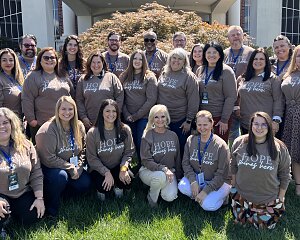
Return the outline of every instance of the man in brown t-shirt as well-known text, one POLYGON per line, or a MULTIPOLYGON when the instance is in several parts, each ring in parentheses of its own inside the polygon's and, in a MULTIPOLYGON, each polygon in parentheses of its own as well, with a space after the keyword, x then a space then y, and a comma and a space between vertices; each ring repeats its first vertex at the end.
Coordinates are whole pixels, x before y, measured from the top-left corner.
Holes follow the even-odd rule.
POLYGON ((157 78, 158 79, 162 70, 165 65, 167 61, 168 54, 160 49, 157 48, 157 37, 156 33, 151 30, 150 30, 144 33, 144 39, 145 53, 147 60, 149 69, 153 72, 154 72, 157 78))
POLYGON ((108 67, 109 71, 113 73, 118 77, 119 77, 122 72, 123 72, 127 69, 129 62, 129 57, 128 55, 123 53, 119 50, 121 45, 121 37, 118 33, 114 32, 110 32, 107 38, 108 42, 108 47, 107 51, 103 53, 103 57, 104 57, 108 67))

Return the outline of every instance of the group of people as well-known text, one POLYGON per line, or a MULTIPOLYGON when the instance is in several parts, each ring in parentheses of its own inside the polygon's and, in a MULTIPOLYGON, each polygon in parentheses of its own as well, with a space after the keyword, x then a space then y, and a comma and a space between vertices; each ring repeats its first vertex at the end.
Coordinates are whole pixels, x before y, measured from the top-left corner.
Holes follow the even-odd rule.
POLYGON ((216 42, 194 45, 190 54, 185 50, 186 36, 181 31, 173 35, 174 49, 168 54, 157 47, 157 34, 151 30, 144 33, 144 50, 136 50, 128 56, 120 51, 122 37, 114 31, 107 36, 108 47, 106 52, 93 51, 84 60, 79 37, 72 35, 66 38, 60 58, 52 47, 43 48, 37 55, 37 39, 32 35, 24 35, 20 43, 21 56, 8 48, 0 50, 0 218, 1 229, 11 215, 25 224, 31 224, 46 213, 52 216, 58 216, 60 198, 62 194, 69 196, 86 193, 94 186, 99 200, 104 201, 108 192, 113 192, 117 198, 122 197, 125 189, 130 189, 134 174, 131 170, 133 156, 138 168, 138 176, 144 184, 149 186, 147 201, 152 208, 157 207, 159 197, 168 202, 175 200, 180 192, 197 202, 205 211, 215 211, 228 202, 229 194, 234 220, 240 224, 251 223, 257 228, 274 228, 279 219, 285 211, 284 200, 290 179, 290 167, 292 159, 292 170, 296 185, 296 194, 300 197, 300 156, 299 152, 300 130, 299 116, 300 104, 300 46, 293 49, 289 39, 282 35, 275 37, 273 45, 276 59, 271 59, 263 48, 254 49, 243 44, 243 30, 238 26, 229 26, 228 33, 230 47, 225 50, 216 42))

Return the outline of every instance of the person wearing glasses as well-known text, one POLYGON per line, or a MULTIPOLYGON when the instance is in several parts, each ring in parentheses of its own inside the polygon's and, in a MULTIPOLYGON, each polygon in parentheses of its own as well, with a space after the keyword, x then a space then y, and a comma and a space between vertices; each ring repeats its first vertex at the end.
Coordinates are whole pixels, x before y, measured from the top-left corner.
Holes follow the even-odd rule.
POLYGON ((81 43, 77 35, 71 35, 66 38, 62 49, 61 56, 62 56, 59 62, 60 69, 67 72, 69 76, 69 78, 72 82, 74 87, 75 92, 76 90, 77 83, 84 71, 85 61, 84 59, 81 47, 81 43))
POLYGON ((186 43, 186 39, 187 41, 185 33, 181 32, 176 32, 175 34, 174 32, 173 39, 173 46, 174 50, 176 48, 180 48, 185 49, 186 43))
POLYGON ((6 107, 13 111, 21 119, 22 119, 21 96, 22 87, 24 80, 23 74, 21 69, 19 63, 17 56, 13 50, 8 48, 0 50, 0 59, 1 63, 0 70, 0 107, 6 107))
POLYGON ((144 39, 145 55, 146 55, 148 66, 151 71, 154 72, 157 78, 158 79, 161 73, 161 72, 167 61, 168 54, 162 50, 158 48, 157 47, 157 37, 156 33, 151 30, 148 31, 143 34, 144 39))
POLYGON ((176 133, 179 139, 181 156, 183 155, 183 151, 186 140, 190 133, 191 127, 191 123, 195 116, 198 110, 199 96, 199 87, 196 79, 196 75, 191 71, 187 52, 181 48, 176 48, 169 53, 166 65, 158 80, 158 98, 157 103, 167 106, 170 115, 171 121, 169 125, 170 129, 176 133))
POLYGON ((86 74, 82 75, 78 82, 77 86, 76 95, 76 103, 78 108, 78 112, 79 118, 83 123, 86 129, 87 130, 94 126, 96 122, 98 113, 101 105, 102 101, 106 99, 112 99, 116 101, 118 105, 120 110, 121 110, 123 106, 124 94, 123 88, 120 81, 116 75, 108 71, 107 64, 105 61, 103 56, 100 51, 94 50, 89 54, 86 64, 86 74))
POLYGON ((281 84, 281 88, 285 98, 285 107, 286 105, 285 114, 285 120, 283 124, 283 132, 282 139, 287 146, 291 155, 293 176, 295 180, 296 190, 295 192, 297 196, 300 196, 300 143, 300 118, 299 120, 300 114, 300 44, 294 50, 291 58, 291 62, 289 67, 286 73, 284 74, 282 83, 281 84))
POLYGON ((29 72, 35 69, 36 64, 37 44, 37 40, 35 36, 31 34, 26 34, 21 37, 21 40, 19 44, 19 47, 21 51, 21 55, 19 56, 19 60, 20 66, 22 70, 24 78, 26 78, 29 72))
POLYGON ((31 137, 34 144, 35 144, 35 135, 40 126, 55 115, 55 106, 58 99, 62 96, 74 95, 73 85, 67 76, 63 75, 59 70, 58 65, 58 58, 55 49, 51 47, 45 47, 38 53, 36 67, 27 77, 24 83, 21 96, 22 104, 22 109, 26 119, 30 127, 31 137))
POLYGON ((43 176, 40 162, 33 145, 22 132, 21 122, 17 115, 7 108, 1 106, 0 111, 0 231, 4 234, 3 228, 9 220, 10 215, 15 220, 25 225, 30 226, 44 216, 45 210, 43 195, 43 176))
POLYGON ((272 127, 273 123, 271 118, 266 112, 255 112, 250 119, 249 134, 243 135, 236 139, 233 144, 231 151, 231 165, 232 185, 231 194, 232 202, 231 207, 235 223, 245 224, 248 223, 253 225, 257 228, 264 228, 273 229, 285 211, 285 194, 289 184, 290 178, 290 165, 291 159, 286 146, 281 141, 274 137, 272 127))
POLYGON ((60 197, 64 192, 66 196, 73 196, 83 194, 89 190, 91 183, 88 173, 84 170, 85 158, 85 138, 86 136, 84 126, 78 119, 77 110, 75 102, 71 96, 63 96, 57 100, 55 111, 55 116, 41 126, 36 135, 36 149, 41 162, 44 176, 44 191, 47 213, 53 216, 57 216, 60 202, 60 197))
POLYGON ((107 39, 108 43, 108 47, 107 51, 103 52, 103 58, 104 56, 109 71, 113 73, 119 78, 120 74, 126 70, 128 66, 129 60, 129 56, 119 50, 121 45, 121 37, 119 33, 114 32, 110 32, 108 35, 107 39))
POLYGON ((120 79, 122 83, 124 91, 123 117, 126 122, 130 127, 132 131, 133 139, 136 147, 136 151, 138 156, 138 167, 140 164, 140 147, 142 135, 147 123, 148 114, 152 106, 156 103, 157 99, 157 80, 153 72, 149 70, 146 58, 144 52, 141 50, 135 50, 130 57, 129 65, 125 72, 121 74, 120 79))
POLYGON ((257 111, 263 111, 272 116, 273 122, 273 130, 275 134, 278 131, 283 113, 283 107, 281 86, 281 82, 271 71, 271 67, 268 56, 263 48, 258 48, 252 52, 248 63, 246 72, 238 78, 238 101, 240 109, 237 112, 237 116, 240 117, 242 135, 248 133, 249 129, 249 121, 252 114, 257 111))

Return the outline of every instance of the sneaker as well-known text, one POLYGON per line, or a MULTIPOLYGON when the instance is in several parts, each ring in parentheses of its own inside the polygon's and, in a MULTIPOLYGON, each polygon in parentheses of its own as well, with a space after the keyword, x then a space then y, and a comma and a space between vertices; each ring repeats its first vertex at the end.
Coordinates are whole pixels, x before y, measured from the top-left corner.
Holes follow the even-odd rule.
POLYGON ((124 193, 123 189, 121 189, 116 187, 115 186, 113 190, 116 198, 122 198, 124 193))
POLYGON ((147 195, 147 197, 148 203, 151 208, 157 208, 158 206, 157 202, 154 202, 150 196, 149 192, 147 195))
POLYGON ((105 201, 106 195, 105 197, 105 193, 100 193, 102 192, 97 191, 97 198, 101 201, 103 201, 101 202, 105 201))

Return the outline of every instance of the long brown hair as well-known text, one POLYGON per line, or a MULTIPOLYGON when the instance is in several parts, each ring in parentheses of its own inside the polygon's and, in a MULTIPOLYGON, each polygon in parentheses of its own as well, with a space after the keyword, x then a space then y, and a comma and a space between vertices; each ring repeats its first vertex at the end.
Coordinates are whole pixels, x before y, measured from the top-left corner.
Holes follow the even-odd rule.
POLYGON ((84 77, 84 80, 88 80, 93 74, 92 70, 91 69, 91 64, 94 57, 100 57, 100 58, 102 62, 103 67, 102 71, 104 71, 104 73, 108 71, 107 65, 103 56, 100 51, 101 50, 93 50, 88 57, 87 61, 86 62, 86 66, 85 70, 86 74, 84 77))
POLYGON ((268 146, 268 151, 270 156, 272 160, 276 159, 278 155, 278 151, 275 144, 275 139, 273 134, 272 125, 272 120, 270 116, 267 113, 263 112, 255 112, 251 117, 250 121, 249 134, 247 139, 246 137, 247 147, 247 152, 249 156, 255 156, 259 154, 256 148, 256 144, 255 137, 252 130, 253 122, 255 117, 260 117, 264 118, 268 126, 268 132, 266 137, 266 141, 268 146))

